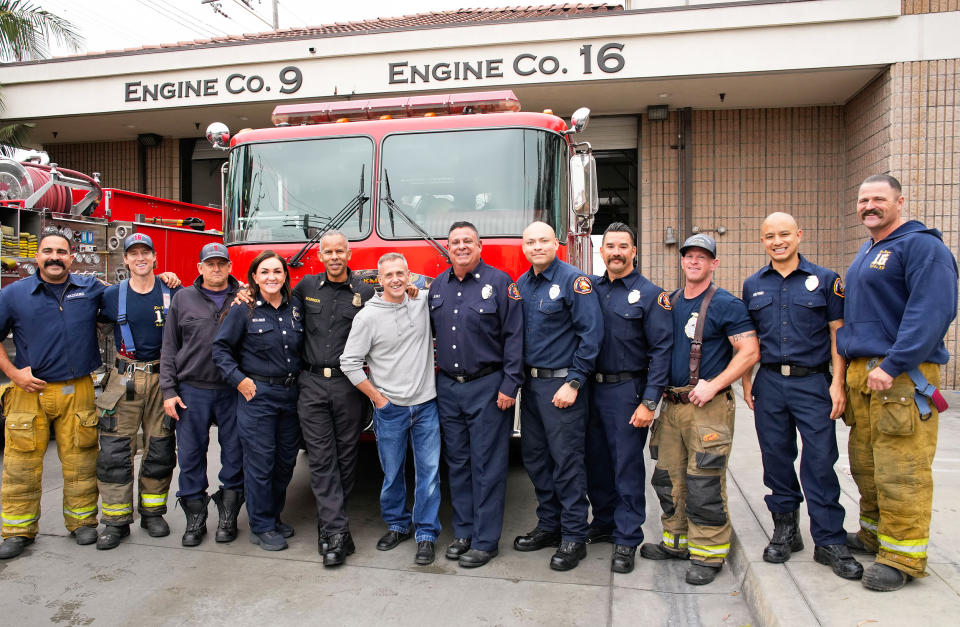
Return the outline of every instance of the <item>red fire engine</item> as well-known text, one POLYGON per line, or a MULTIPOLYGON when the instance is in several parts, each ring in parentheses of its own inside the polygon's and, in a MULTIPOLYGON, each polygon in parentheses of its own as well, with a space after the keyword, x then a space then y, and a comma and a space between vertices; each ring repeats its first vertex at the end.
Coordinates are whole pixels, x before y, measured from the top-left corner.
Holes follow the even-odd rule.
POLYGON ((552 225, 561 241, 560 258, 586 269, 591 261, 589 233, 597 206, 596 172, 589 145, 570 139, 587 124, 589 109, 576 111, 570 126, 552 113, 520 113, 520 104, 511 90, 276 106, 272 115, 273 128, 243 130, 231 139, 227 127, 215 122, 206 131, 212 145, 231 151, 223 181, 224 235, 237 275, 242 277, 254 255, 269 248, 288 259, 294 284, 304 275, 323 270, 314 247, 326 230, 339 229, 349 238, 353 252, 350 268, 375 282, 377 258, 389 251, 403 252, 421 287, 450 266, 443 248, 450 224, 463 219, 472 222, 482 236, 484 261, 517 277, 528 267, 519 243, 523 228, 536 219, 552 225))

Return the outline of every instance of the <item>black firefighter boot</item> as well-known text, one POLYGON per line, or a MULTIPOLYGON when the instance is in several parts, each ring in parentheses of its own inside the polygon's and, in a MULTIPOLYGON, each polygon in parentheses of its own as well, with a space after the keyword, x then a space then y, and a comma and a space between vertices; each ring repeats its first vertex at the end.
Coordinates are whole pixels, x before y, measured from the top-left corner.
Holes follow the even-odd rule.
POLYGON ((775 525, 773 535, 763 554, 763 560, 772 563, 782 563, 787 561, 793 552, 803 550, 803 543, 799 528, 799 510, 784 513, 772 512, 772 517, 775 525))
POLYGON ((208 503, 210 499, 206 494, 199 498, 185 499, 181 497, 178 501, 185 514, 186 520, 186 528, 182 538, 182 546, 187 547, 199 546, 207 532, 206 524, 208 503))
POLYGON ((215 541, 219 543, 231 542, 237 537, 237 517, 244 502, 243 492, 222 488, 211 497, 218 509, 219 517, 218 528, 215 535, 215 541))

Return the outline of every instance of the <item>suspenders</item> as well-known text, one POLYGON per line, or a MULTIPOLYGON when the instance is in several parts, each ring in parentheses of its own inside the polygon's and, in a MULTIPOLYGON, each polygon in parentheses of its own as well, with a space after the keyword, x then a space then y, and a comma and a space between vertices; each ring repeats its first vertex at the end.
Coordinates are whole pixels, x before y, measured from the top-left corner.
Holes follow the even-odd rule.
MULTIPOLYGON (((705 294, 700 307, 694 334, 691 344, 689 363, 689 368, 690 376, 689 385, 696 385, 699 380, 699 373, 702 356, 702 352, 703 334, 705 326, 707 311, 712 298, 717 290, 717 286, 711 282, 709 287, 705 294)), ((675 309, 680 297, 683 288, 679 288, 671 294, 671 306, 675 309)))
MULTIPOLYGON (((132 358, 135 358, 135 347, 131 329, 127 319, 127 291, 129 283, 129 279, 124 279, 119 286, 119 297, 117 323, 120 327, 123 352, 127 354, 132 358)), ((165 318, 170 304, 171 294, 169 287, 164 282, 160 281, 161 291, 162 289, 163 313, 165 318)), ((160 280, 155 278, 156 282, 160 280)))

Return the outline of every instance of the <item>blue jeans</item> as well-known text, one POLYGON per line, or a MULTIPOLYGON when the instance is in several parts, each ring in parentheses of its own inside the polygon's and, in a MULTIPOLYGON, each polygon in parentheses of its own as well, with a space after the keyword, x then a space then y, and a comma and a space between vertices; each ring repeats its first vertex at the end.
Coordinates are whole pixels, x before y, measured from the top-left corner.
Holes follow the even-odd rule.
POLYGON ((374 426, 379 457, 384 473, 384 479, 380 497, 382 516, 390 530, 409 533, 412 522, 416 530, 415 541, 435 541, 441 529, 438 514, 441 497, 439 485, 439 463, 441 448, 441 440, 436 400, 431 400, 424 403, 410 406, 401 406, 390 403, 374 412, 374 426), (412 517, 406 505, 405 461, 409 438, 412 443, 415 471, 414 505, 412 517))

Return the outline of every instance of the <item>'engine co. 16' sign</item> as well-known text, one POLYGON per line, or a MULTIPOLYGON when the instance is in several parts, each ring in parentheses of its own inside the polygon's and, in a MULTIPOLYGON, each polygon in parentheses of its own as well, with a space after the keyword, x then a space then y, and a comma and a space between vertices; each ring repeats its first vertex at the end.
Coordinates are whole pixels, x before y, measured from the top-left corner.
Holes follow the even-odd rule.
POLYGON ((621 71, 625 66, 625 60, 622 54, 624 43, 608 43, 596 48, 591 44, 582 45, 579 50, 579 59, 571 58, 564 62, 557 56, 551 55, 540 56, 527 52, 517 54, 511 59, 497 58, 473 60, 446 61, 434 63, 412 63, 407 60, 388 63, 388 80, 390 84, 407 84, 499 78, 503 78, 508 71, 519 77, 539 75, 567 74, 572 71, 585 75, 593 74, 595 70, 610 74, 621 71))

